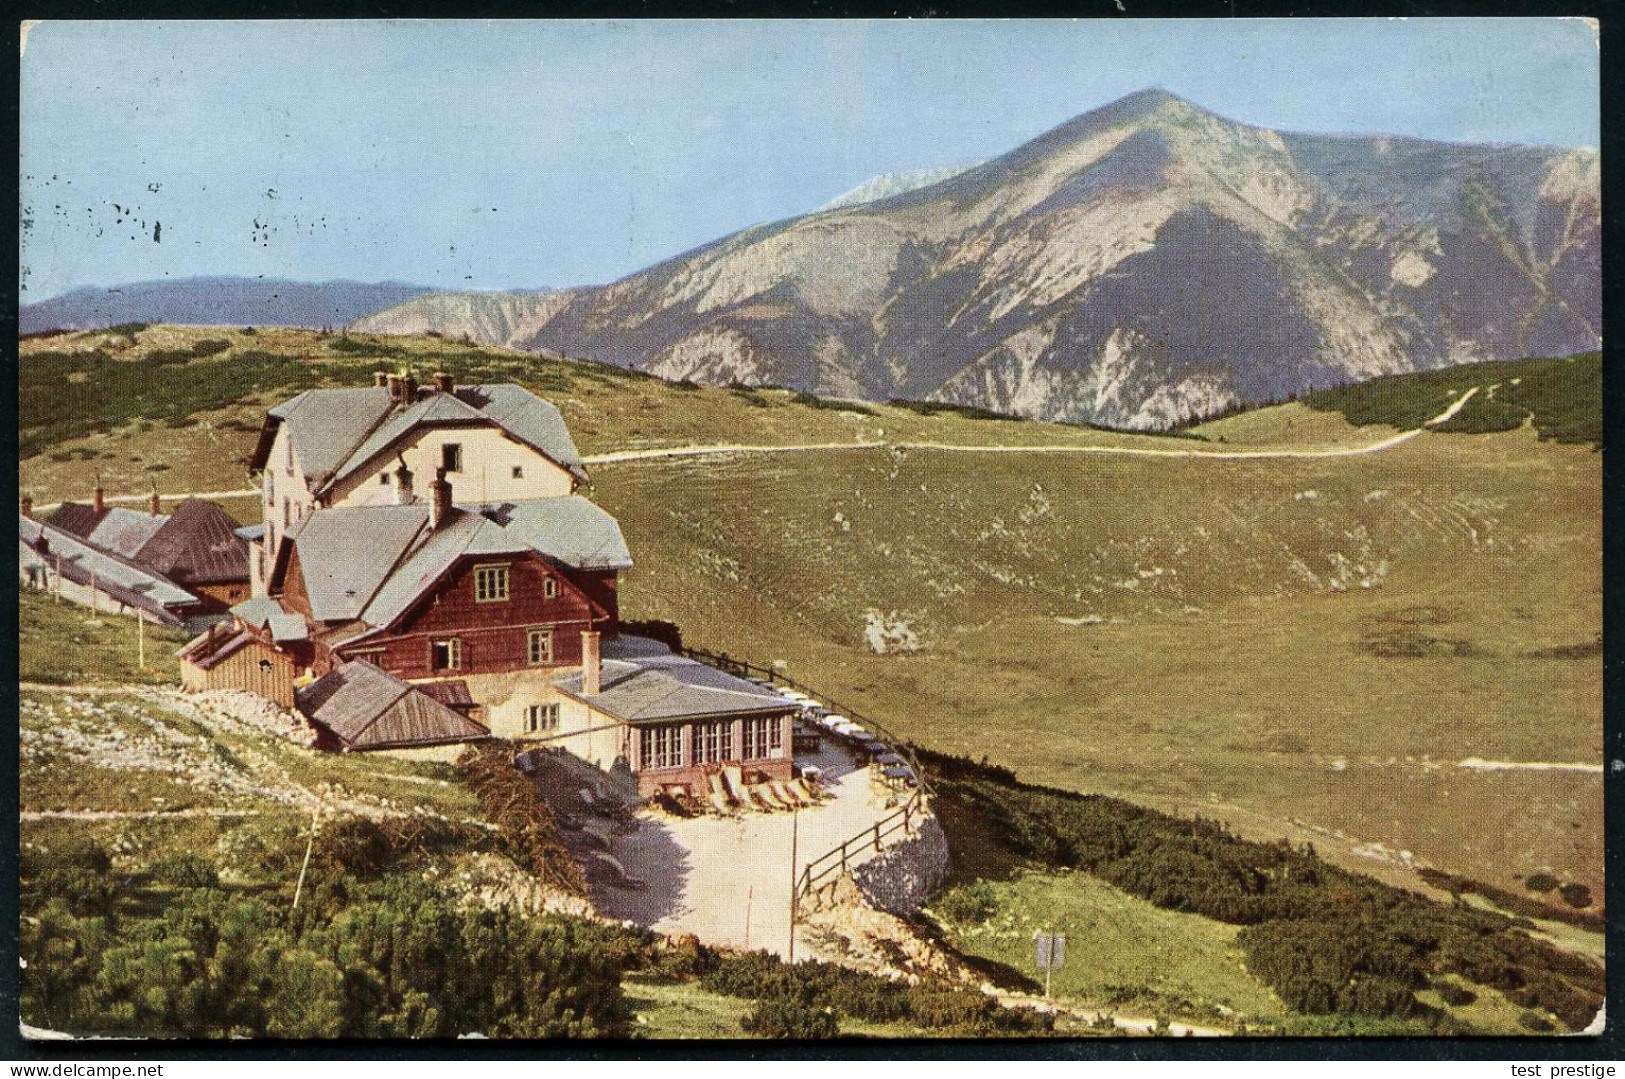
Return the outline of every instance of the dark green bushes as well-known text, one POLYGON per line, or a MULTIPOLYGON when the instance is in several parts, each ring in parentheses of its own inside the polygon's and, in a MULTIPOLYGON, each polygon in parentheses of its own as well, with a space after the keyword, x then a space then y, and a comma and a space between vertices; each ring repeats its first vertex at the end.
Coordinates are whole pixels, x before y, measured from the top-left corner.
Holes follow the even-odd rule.
POLYGON ((290 927, 284 912, 262 901, 212 889, 191 889, 155 919, 126 920, 114 934, 105 919, 76 916, 62 899, 54 899, 23 928, 23 1014, 33 1023, 71 1031, 135 1032, 157 1036, 326 1038, 449 1037, 475 1032, 500 1037, 570 1037, 625 1036, 631 1017, 620 989, 620 969, 593 947, 592 933, 565 919, 533 919, 510 913, 459 910, 418 884, 391 882, 333 916, 290 927))
POLYGON ((1215 822, 1177 818, 1110 798, 1025 786, 1003 771, 920 750, 937 792, 938 810, 953 841, 956 830, 974 829, 978 846, 994 845, 1019 861, 1083 870, 1154 904, 1248 927, 1238 937, 1250 970, 1298 1011, 1425 1020, 1444 1030, 1447 1018, 1418 1001, 1414 992, 1445 972, 1500 990, 1522 1006, 1554 1012, 1571 1030, 1585 1027, 1600 1004, 1605 986, 1600 966, 1528 935, 1526 922, 1461 905, 1443 905, 1320 861, 1311 848, 1243 840, 1215 822))
POLYGON ((1306 405, 1324 411, 1341 411, 1350 422, 1359 425, 1381 423, 1408 430, 1421 427, 1473 386, 1481 387, 1454 417, 1434 429, 1447 432, 1476 433, 1513 430, 1532 420, 1541 438, 1566 443, 1601 443, 1601 353, 1589 353, 1565 358, 1490 362, 1387 377, 1309 394, 1302 399, 1306 405))
POLYGON ((946 413, 971 419, 1022 421, 1023 417, 974 406, 898 398, 892 398, 887 401, 888 405, 910 411, 923 416, 929 416, 946 413))
MULTIPOLYGON (((758 1008, 744 1022, 747 1032, 764 1033, 749 1025, 755 1020, 767 1024, 823 1023, 818 1015, 840 1016, 873 1023, 904 1022, 966 1036, 1043 1032, 1052 1028, 1053 1017, 1001 1007, 983 993, 945 983, 925 982, 913 985, 824 963, 785 964, 772 956, 761 952, 738 956, 719 957, 701 979, 702 986, 720 994, 758 1000, 758 1008)), ((832 1036, 827 1034, 770 1034, 777 1037, 832 1036)))

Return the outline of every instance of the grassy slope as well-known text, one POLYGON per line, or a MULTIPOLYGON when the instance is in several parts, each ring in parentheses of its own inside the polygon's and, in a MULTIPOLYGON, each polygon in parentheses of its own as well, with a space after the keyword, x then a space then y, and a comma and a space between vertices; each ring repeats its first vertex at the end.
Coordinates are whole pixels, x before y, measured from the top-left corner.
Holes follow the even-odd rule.
POLYGON ((138 632, 142 631, 135 618, 94 612, 66 600, 56 602, 46 593, 22 591, 19 616, 20 681, 62 684, 117 683, 175 684, 179 677, 175 652, 188 638, 184 633, 149 624, 144 627, 146 668, 138 667, 138 632))
POLYGON ((1005 880, 960 884, 934 900, 931 908, 958 949, 1026 971, 1032 969, 1033 934, 1040 931, 1061 931, 1068 936, 1067 963, 1052 979, 1056 996, 1119 1008, 1126 1013, 1228 1021, 1237 1016, 1255 1022, 1280 1020, 1288 1010, 1246 970, 1234 941, 1238 929, 1199 915, 1163 910, 1086 874, 1027 871, 1005 880), (979 902, 990 905, 986 917, 953 918, 942 913, 979 902))
POLYGON ((248 485, 245 467, 266 408, 308 387, 370 385, 372 371, 412 366, 421 376, 448 369, 461 380, 520 381, 560 406, 582 453, 726 442, 757 444, 899 440, 1081 444, 1168 445, 1168 439, 1010 420, 976 419, 952 412, 924 415, 904 406, 866 405, 857 413, 783 390, 738 391, 718 388, 687 388, 604 365, 551 359, 427 338, 345 338, 304 330, 260 329, 250 336, 233 329, 153 326, 129 337, 96 331, 22 341, 19 381, 25 401, 39 401, 39 408, 23 407, 21 481, 42 502, 85 497, 97 474, 111 493, 144 493, 155 483, 162 493, 232 490, 248 485), (229 349, 180 364, 149 362, 185 354, 206 342, 226 342, 229 349), (86 393, 93 376, 112 385, 123 392, 86 393))
POLYGON ((1600 393, 1601 367, 1600 352, 1562 358, 1493 362, 1390 377, 1308 395, 1303 402, 1311 408, 1342 413, 1350 422, 1360 425, 1381 424, 1410 430, 1428 421, 1471 387, 1480 390, 1464 408, 1438 429, 1462 434, 1515 430, 1530 421, 1544 440, 1601 445, 1600 393))
MULTIPOLYGON (((1199 806, 1250 827, 1338 832, 1513 887, 1516 875, 1544 869, 1596 886, 1600 881, 1600 779, 1555 772, 1470 772, 1444 765, 1461 759, 1596 760, 1600 752, 1600 657, 1589 653, 1600 631, 1600 468, 1596 454, 1515 432, 1470 438, 1427 435, 1376 456, 1305 461, 1233 462, 886 452, 644 462, 594 468, 595 497, 620 516, 639 563, 624 588, 627 615, 675 618, 695 641, 762 658, 777 658, 934 745, 985 752, 1047 783, 1130 794, 1170 808, 1199 806), (874 656, 864 642, 869 613, 906 622, 923 647, 912 656, 874 656)), ((931 416, 880 406, 873 417, 806 407, 780 391, 691 390, 602 368, 417 339, 382 339, 374 347, 470 375, 517 378, 561 404, 584 452, 724 441, 776 443, 880 438, 961 442, 1171 443, 1040 424, 931 416)), ((55 447, 97 460, 28 459, 22 473, 43 499, 82 492, 100 470, 109 488, 140 488, 142 467, 165 462, 168 489, 236 488, 261 410, 285 390, 219 412, 184 432, 131 425, 55 447)), ((361 356, 311 332, 151 328, 120 355, 192 348, 202 338, 232 337, 232 349, 194 364, 231 364, 245 347, 301 358, 312 379, 352 383, 403 358, 361 356)), ((1295 404, 1220 420, 1202 431, 1213 440, 1335 447, 1375 438, 1330 413, 1295 404)), ((79 334, 23 343, 26 354, 95 348, 107 335, 79 334)), ((1495 372, 1486 365, 1440 376, 1481 381, 1495 372)))

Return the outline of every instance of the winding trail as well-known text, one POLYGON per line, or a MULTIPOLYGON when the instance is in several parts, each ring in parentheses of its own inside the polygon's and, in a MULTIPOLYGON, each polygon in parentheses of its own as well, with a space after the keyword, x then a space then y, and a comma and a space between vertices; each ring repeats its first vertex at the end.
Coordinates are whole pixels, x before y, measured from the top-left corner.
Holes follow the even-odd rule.
MULTIPOLYGON (((1380 452, 1411 440, 1429 428, 1449 421, 1480 389, 1474 386, 1425 425, 1365 445, 1314 450, 1306 449, 1210 450, 1098 445, 1025 445, 961 444, 921 441, 888 441, 882 440, 808 443, 784 445, 719 444, 616 451, 582 456, 585 465, 608 465, 657 460, 743 454, 776 454, 885 449, 1002 454, 1084 454, 1219 460, 1280 460, 1355 457, 1380 452)), ((190 493, 183 497, 214 499, 258 496, 260 488, 190 493)), ((144 503, 149 495, 107 496, 107 503, 144 503)), ((39 513, 56 508, 61 503, 38 504, 39 513)))

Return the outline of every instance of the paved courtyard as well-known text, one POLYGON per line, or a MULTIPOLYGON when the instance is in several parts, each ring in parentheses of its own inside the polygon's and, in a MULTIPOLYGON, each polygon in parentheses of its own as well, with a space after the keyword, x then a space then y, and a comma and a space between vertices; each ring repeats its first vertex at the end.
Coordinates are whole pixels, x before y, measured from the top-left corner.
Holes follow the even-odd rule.
MULTIPOLYGON (((611 854, 646 887, 639 891, 595 880, 592 899, 603 916, 632 921, 670 934, 691 933, 704 943, 787 953, 789 938, 792 880, 808 863, 869 828, 894 810, 872 788, 869 771, 835 738, 826 736, 819 753, 798 756, 798 762, 822 768, 825 790, 834 796, 814 808, 772 813, 751 812, 729 817, 711 815, 684 820, 647 810, 635 816, 636 830, 611 836, 611 854), (797 864, 791 871, 792 826, 796 830, 797 864)), ((876 854, 871 848, 852 858, 850 864, 860 864, 876 854)))

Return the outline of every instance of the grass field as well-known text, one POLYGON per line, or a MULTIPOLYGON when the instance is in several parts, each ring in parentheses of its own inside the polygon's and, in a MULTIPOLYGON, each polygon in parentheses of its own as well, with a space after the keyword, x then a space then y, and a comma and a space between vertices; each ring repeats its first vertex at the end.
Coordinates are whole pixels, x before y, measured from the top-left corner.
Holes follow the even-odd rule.
POLYGON ((933 900, 930 908, 958 950, 1032 972, 1035 932, 1064 932, 1068 939, 1067 964, 1052 977, 1054 996, 1141 1016, 1205 1019, 1230 1025, 1239 1019, 1256 1024, 1281 1020, 1289 1011, 1246 970, 1235 944, 1236 928, 1198 915, 1163 910, 1085 874, 1028 871, 1009 879, 961 883, 933 900))
POLYGON ((63 684, 114 683, 177 684, 179 676, 175 652, 189 637, 181 632, 150 624, 141 627, 135 618, 95 612, 66 600, 54 600, 49 594, 26 590, 20 592, 19 631, 20 681, 63 684), (145 635, 145 667, 139 666, 139 632, 145 635))

